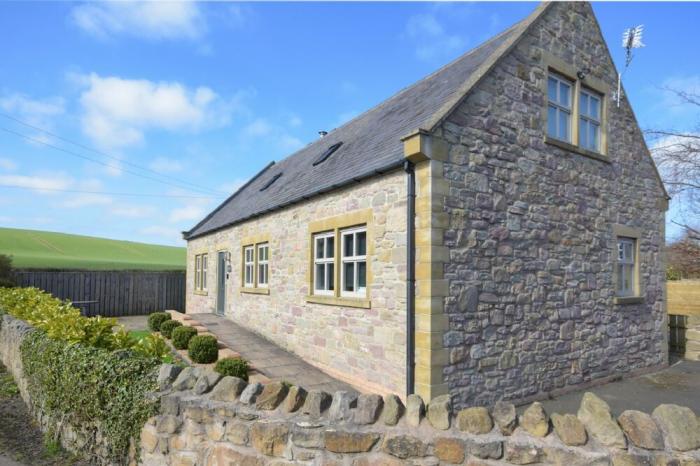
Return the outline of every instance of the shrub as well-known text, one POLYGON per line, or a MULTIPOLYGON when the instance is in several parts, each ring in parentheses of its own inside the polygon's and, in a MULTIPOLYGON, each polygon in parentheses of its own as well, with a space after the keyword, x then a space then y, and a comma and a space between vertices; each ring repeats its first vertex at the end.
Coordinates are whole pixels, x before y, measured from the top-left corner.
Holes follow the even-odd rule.
POLYGON ((241 358, 233 358, 229 357, 219 360, 216 364, 214 370, 223 376, 233 376, 238 377, 248 382, 249 363, 241 358))
POLYGON ((191 338, 197 335, 197 330, 192 327, 186 326, 176 327, 172 332, 172 342, 175 348, 181 350, 187 349, 191 338))
POLYGON ((24 375, 27 379, 27 388, 33 403, 45 413, 41 421, 47 421, 54 427, 64 422, 77 427, 83 432, 88 443, 83 448, 83 452, 95 451, 97 425, 101 429, 107 442, 108 453, 114 464, 126 464, 125 454, 129 449, 130 439, 137 444, 141 429, 149 417, 156 415, 158 400, 147 395, 157 390, 157 378, 160 361, 128 352, 123 356, 110 351, 48 338, 44 331, 30 331, 23 340, 20 347, 24 375))
POLYGON ((155 334, 150 334, 139 340, 137 344, 133 346, 133 349, 145 356, 156 358, 163 360, 170 353, 170 349, 162 336, 155 334))
POLYGON ((170 313, 162 312, 153 312, 148 317, 148 325, 150 330, 155 331, 160 331, 160 325, 164 322, 171 319, 170 313))
POLYGON ((166 338, 170 339, 172 336, 172 331, 177 327, 182 326, 182 323, 174 320, 167 320, 160 325, 160 333, 166 338))
POLYGON ((218 346, 216 338, 210 335, 198 335, 192 337, 188 345, 188 353, 191 360, 196 363, 206 364, 215 362, 218 357, 218 346))
POLYGON ((14 277, 12 269, 12 260, 10 256, 0 254, 0 287, 12 287, 15 285, 14 281, 14 277))

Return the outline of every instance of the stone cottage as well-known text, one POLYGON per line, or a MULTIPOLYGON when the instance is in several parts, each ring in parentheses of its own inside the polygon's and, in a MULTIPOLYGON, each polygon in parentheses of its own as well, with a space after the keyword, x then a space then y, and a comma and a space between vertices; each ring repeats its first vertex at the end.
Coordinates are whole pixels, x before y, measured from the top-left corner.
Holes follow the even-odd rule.
POLYGON ((627 98, 615 101, 617 73, 589 3, 543 3, 526 19, 280 162, 270 164, 184 235, 188 243, 187 313, 216 312, 273 341, 335 377, 376 392, 418 393, 427 399, 449 392, 456 405, 491 403, 498 399, 525 400, 667 365, 663 256, 664 218, 668 199, 627 98))

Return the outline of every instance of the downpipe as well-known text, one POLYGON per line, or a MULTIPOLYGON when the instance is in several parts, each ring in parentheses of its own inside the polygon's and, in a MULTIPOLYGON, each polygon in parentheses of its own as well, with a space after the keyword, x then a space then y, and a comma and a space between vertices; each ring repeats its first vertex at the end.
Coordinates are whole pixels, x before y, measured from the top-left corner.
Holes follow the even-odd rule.
POLYGON ((407 311, 406 320, 406 396, 413 394, 415 389, 415 272, 415 173, 414 164, 409 161, 405 161, 403 168, 407 175, 407 248, 406 307, 407 311))

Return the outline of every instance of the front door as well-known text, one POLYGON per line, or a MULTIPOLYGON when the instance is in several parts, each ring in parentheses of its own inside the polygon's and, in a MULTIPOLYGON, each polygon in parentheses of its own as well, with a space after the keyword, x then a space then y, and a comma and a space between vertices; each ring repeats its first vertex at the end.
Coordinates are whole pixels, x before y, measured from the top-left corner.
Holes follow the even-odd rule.
POLYGON ((226 295, 226 276, 227 272, 226 267, 226 252, 220 251, 218 253, 217 276, 217 296, 216 313, 224 316, 226 295))

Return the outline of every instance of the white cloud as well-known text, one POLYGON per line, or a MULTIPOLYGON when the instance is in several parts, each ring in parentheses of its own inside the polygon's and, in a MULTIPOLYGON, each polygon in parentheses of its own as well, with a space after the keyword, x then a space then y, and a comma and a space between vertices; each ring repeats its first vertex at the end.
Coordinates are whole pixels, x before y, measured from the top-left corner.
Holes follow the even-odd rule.
POLYGON ((230 115, 238 104, 239 96, 227 104, 208 87, 198 87, 192 90, 177 82, 155 82, 147 80, 135 80, 116 77, 102 77, 94 73, 79 78, 87 89, 82 93, 80 101, 83 108, 82 127, 85 134, 102 147, 111 148, 125 147, 143 142, 145 130, 154 129, 195 131, 227 124, 230 120, 230 115))
POLYGON ((341 113, 338 117, 336 121, 335 126, 336 128, 341 126, 357 116, 359 112, 352 110, 354 111, 349 111, 341 113))
POLYGON ((73 180, 65 174, 57 173, 58 174, 29 176, 23 175, 0 175, 0 184, 13 186, 31 189, 43 193, 52 193, 52 190, 60 190, 69 188, 73 184, 73 180))
POLYGON ((182 1, 144 1, 140 2, 126 1, 114 1, 92 2, 79 5, 72 10, 72 18, 75 24, 85 31, 95 36, 102 38, 119 35, 135 36, 153 40, 188 39, 195 39, 200 37, 206 32, 206 22, 204 16, 196 2, 180 0, 182 1))
POLYGON ((16 169, 17 169, 17 163, 12 160, 8 158, 0 158, 0 169, 7 171, 12 171, 16 169))
POLYGON ((303 122, 301 118, 299 116, 295 115, 291 115, 289 119, 288 124, 290 127, 297 127, 301 126, 303 122))
POLYGON ((187 201, 182 205, 171 210, 168 218, 171 223, 186 222, 199 221, 205 216, 209 209, 210 201, 206 199, 193 199, 187 201))
POLYGON ((418 58, 422 60, 429 61, 446 57, 465 49, 467 41, 461 36, 457 34, 451 34, 447 32, 435 14, 431 13, 422 13, 411 16, 408 20, 405 30, 405 34, 415 45, 415 52, 418 58))
POLYGON ((243 130, 246 135, 253 137, 260 137, 269 135, 272 130, 271 126, 265 119, 259 118, 254 121, 246 126, 243 130))
POLYGON ((149 164, 149 168, 160 173, 170 173, 181 172, 184 168, 183 163, 175 159, 164 157, 158 157, 149 164))
POLYGON ((148 237, 157 243, 163 244, 164 243, 180 245, 184 241, 180 232, 177 227, 157 225, 150 225, 139 230, 139 234, 144 235, 148 237))
POLYGON ((110 196, 98 194, 82 193, 71 197, 60 204, 62 207, 69 208, 80 208, 92 206, 109 205, 114 201, 110 196))
POLYGON ((46 130, 51 130, 53 127, 53 121, 55 117, 62 115, 65 111, 65 102, 63 98, 58 97, 54 97, 43 99, 33 99, 23 94, 17 93, 13 93, 0 98, 0 109, 33 126, 46 130))
POLYGON ((220 185, 218 190, 228 194, 232 194, 245 184, 247 180, 239 178, 230 182, 220 185))
POLYGON ((109 210, 111 214, 119 217, 130 218, 146 218, 151 216, 155 214, 156 210, 154 206, 146 205, 118 205, 109 210))
POLYGON ((283 134, 279 136, 278 142, 278 146, 282 149, 286 151, 291 151, 299 149, 303 146, 303 142, 299 139, 295 137, 288 134, 283 134))
POLYGON ((688 102, 679 95, 679 93, 684 94, 700 102, 700 75, 692 76, 672 77, 665 80, 662 85, 663 90, 661 104, 662 108, 668 113, 671 118, 681 118, 697 114, 699 109, 697 105, 692 104, 688 102))

